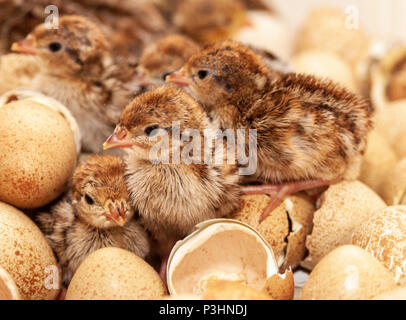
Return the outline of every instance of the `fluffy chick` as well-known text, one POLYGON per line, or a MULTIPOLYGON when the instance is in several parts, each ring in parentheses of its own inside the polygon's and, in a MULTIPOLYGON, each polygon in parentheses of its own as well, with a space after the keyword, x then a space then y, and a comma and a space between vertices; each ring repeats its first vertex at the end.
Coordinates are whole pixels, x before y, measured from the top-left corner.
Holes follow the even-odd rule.
POLYGON ((83 138, 82 144, 84 151, 96 152, 101 151, 100 146, 111 131, 121 112, 121 107, 130 101, 139 88, 133 80, 136 71, 129 66, 116 64, 110 52, 109 46, 103 34, 96 25, 85 18, 78 16, 66 16, 59 19, 59 29, 48 29, 44 23, 38 26, 23 40, 13 44, 12 50, 22 53, 39 56, 41 65, 40 70, 33 80, 31 89, 35 89, 58 100, 68 107, 78 122, 83 138))
POLYGON ((134 212, 129 202, 129 194, 125 185, 125 165, 122 159, 116 156, 106 155, 102 156, 91 156, 82 164, 75 171, 70 192, 47 212, 41 213, 36 217, 39 225, 57 256, 62 270, 64 284, 68 285, 75 271, 86 257, 93 252, 103 247, 119 247, 131 251, 142 258, 146 257, 150 250, 150 244, 146 232, 133 217, 134 212))
POLYGON ((178 31, 189 36, 198 42, 203 44, 215 41, 229 38, 246 23, 246 10, 243 4, 238 0, 183 0, 178 6, 172 18, 173 24, 178 31))
POLYGON ((289 73, 285 74, 273 72, 259 55, 249 48, 232 41, 224 41, 210 46, 191 57, 180 71, 167 77, 167 81, 182 85, 216 117, 220 120, 223 128, 247 128, 257 130, 258 166, 254 179, 260 182, 278 185, 253 187, 245 190, 249 193, 262 192, 266 191, 274 197, 273 203, 266 209, 267 213, 289 193, 329 184, 342 179, 353 179, 358 176, 362 157, 365 149, 367 133, 371 126, 371 110, 368 103, 354 94, 328 80, 319 80, 312 76, 289 73))
MULTIPOLYGON (((211 123, 203 109, 192 97, 183 91, 172 87, 163 86, 142 94, 125 107, 114 133, 105 143, 104 148, 124 148, 128 151, 126 176, 132 204, 139 212, 142 223, 151 231, 152 235, 158 242, 163 256, 168 255, 175 242, 189 234, 197 223, 209 219, 229 216, 240 204, 239 200, 238 171, 235 163, 214 164, 205 164, 200 150, 188 148, 190 139, 184 137, 192 137, 192 142, 200 141, 197 145, 204 141, 204 129, 212 129, 211 123), (177 145, 180 153, 190 155, 191 163, 182 160, 178 161, 175 154, 177 145), (156 148, 158 138, 162 142, 161 153, 157 156, 152 148, 156 148), (165 144, 164 138, 159 138, 162 132, 167 132, 169 145, 165 144), (179 134, 176 127, 172 121, 179 121, 179 134), (168 161, 162 162, 162 155, 168 155, 168 161), (195 140, 197 135, 201 140, 195 140)), ((228 157, 227 152, 223 152, 223 157, 228 157)))
POLYGON ((172 34, 162 38, 151 44, 144 49, 139 61, 139 65, 137 68, 139 83, 139 85, 144 86, 149 89, 161 85, 165 83, 165 77, 169 74, 177 70, 184 65, 189 58, 200 50, 200 46, 188 37, 176 34, 172 34))

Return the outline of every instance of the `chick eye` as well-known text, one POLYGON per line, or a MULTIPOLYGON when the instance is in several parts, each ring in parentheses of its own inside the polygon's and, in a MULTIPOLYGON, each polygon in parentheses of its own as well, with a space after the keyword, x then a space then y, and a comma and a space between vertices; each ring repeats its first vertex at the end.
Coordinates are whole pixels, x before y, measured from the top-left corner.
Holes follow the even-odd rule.
POLYGON ((94 200, 87 194, 85 196, 85 200, 87 204, 92 205, 94 204, 94 200))
POLYGON ((153 126, 148 126, 144 131, 146 135, 150 137, 156 135, 157 131, 157 130, 156 129, 159 129, 159 125, 151 125, 153 126), (154 130, 155 130, 156 130, 155 132, 154 130))
POLYGON ((62 47, 62 45, 58 42, 53 42, 49 44, 48 47, 51 52, 55 52, 59 51, 62 47))
POLYGON ((199 78, 200 79, 202 80, 206 78, 208 74, 208 71, 206 70, 199 70, 197 74, 199 78))
POLYGON ((162 78, 165 82, 167 76, 168 76, 173 72, 167 72, 163 74, 162 78))

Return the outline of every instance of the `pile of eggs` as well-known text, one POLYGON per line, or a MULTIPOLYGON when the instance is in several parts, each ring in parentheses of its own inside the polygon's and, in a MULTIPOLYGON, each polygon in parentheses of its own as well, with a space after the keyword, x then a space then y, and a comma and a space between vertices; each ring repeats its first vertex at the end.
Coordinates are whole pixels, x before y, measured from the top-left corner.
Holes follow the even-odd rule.
MULTIPOLYGON (((275 51, 289 62, 295 71, 331 78, 355 92, 369 97, 375 110, 374 127, 368 138, 368 144, 358 181, 342 181, 317 194, 300 193, 290 196, 260 224, 259 217, 269 200, 266 195, 243 195, 241 210, 232 218, 206 221, 196 226, 196 231, 176 244, 169 257, 166 286, 152 266, 132 253, 118 248, 103 248, 89 255, 77 270, 66 292, 65 299, 250 299, 261 300, 302 299, 406 299, 406 125, 406 80, 401 77, 406 59, 406 47, 396 46, 388 48, 365 34, 362 29, 350 30, 343 27, 344 13, 331 9, 319 9, 311 13, 298 34, 296 44, 291 32, 279 17, 252 12, 253 23, 248 28, 266 28, 259 31, 247 30, 236 35, 236 39, 258 45, 267 43, 266 49, 275 51), (380 45, 384 48, 377 53, 373 49, 380 45), (263 40, 267 35, 275 41, 263 40)), ((31 211, 48 205, 63 193, 75 168, 80 149, 80 134, 75 120, 67 109, 57 101, 29 90, 8 91, 0 100, 0 299, 57 299, 61 292, 61 276, 58 263, 43 234, 30 218, 31 211)))

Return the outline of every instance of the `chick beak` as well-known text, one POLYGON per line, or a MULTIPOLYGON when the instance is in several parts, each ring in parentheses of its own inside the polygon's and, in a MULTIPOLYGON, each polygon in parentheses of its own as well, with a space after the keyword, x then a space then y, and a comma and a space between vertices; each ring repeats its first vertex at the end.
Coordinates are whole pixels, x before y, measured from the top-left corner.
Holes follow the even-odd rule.
POLYGON ((165 80, 166 82, 175 84, 180 86, 185 87, 189 86, 189 80, 185 77, 185 73, 181 70, 180 71, 172 73, 167 76, 165 80))
POLYGON ((134 145, 128 139, 126 130, 123 128, 119 128, 114 131, 114 133, 104 142, 103 146, 103 150, 111 149, 116 148, 130 148, 134 145))
POLYGON ((117 200, 113 203, 109 203, 107 207, 108 207, 108 211, 106 214, 109 218, 115 222, 120 226, 124 226, 125 222, 125 211, 124 204, 121 202, 120 204, 117 200))
POLYGON ((25 39, 20 41, 12 43, 11 49, 12 51, 25 54, 28 54, 35 55, 39 53, 33 45, 33 41, 30 39, 25 39))

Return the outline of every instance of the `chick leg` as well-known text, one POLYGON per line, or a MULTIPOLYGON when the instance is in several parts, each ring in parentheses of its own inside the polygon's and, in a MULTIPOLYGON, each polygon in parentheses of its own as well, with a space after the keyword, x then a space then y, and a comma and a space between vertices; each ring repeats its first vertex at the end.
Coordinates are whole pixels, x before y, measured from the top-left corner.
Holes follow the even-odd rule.
POLYGON ((314 180, 309 180, 293 182, 289 182, 280 184, 273 185, 269 184, 263 185, 242 187, 243 194, 266 194, 270 196, 271 200, 261 214, 259 222, 261 222, 266 219, 273 210, 280 205, 285 198, 291 194, 302 191, 324 186, 327 186, 336 182, 337 181, 316 179, 314 180))

